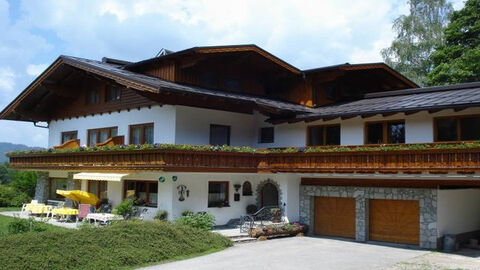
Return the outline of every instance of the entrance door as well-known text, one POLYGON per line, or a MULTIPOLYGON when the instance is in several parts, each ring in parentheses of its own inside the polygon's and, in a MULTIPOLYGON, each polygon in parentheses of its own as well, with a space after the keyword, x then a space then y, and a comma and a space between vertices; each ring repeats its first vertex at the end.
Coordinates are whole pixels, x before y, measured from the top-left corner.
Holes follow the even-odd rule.
POLYGON ((270 183, 266 183, 262 188, 262 193, 261 191, 262 197, 262 207, 269 206, 277 206, 279 205, 278 196, 278 190, 276 186, 274 184, 270 183))
POLYGON ((314 208, 315 214, 315 234, 330 236, 351 238, 355 238, 355 198, 323 197, 315 197, 315 204, 314 208))

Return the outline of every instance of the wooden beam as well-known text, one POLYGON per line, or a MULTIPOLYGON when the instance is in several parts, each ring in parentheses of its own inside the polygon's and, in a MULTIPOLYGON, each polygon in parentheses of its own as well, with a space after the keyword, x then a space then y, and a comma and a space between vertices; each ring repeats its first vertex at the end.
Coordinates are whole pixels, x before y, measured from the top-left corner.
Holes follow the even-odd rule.
POLYGON ((374 116, 378 114, 365 114, 360 116, 365 119, 365 118, 369 118, 374 116))

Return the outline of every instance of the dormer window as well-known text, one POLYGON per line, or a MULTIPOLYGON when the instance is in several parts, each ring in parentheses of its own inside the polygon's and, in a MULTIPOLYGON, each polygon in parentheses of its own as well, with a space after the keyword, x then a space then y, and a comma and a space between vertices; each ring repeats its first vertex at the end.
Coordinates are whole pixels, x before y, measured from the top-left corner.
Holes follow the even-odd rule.
POLYGON ((88 105, 93 104, 97 104, 99 101, 99 93, 98 89, 91 89, 87 91, 87 97, 86 102, 88 105))
POLYGON ((108 86, 106 87, 105 96, 105 102, 115 101, 120 100, 121 96, 121 88, 117 86, 108 86))
POLYGON ((206 72, 201 74, 199 80, 200 80, 200 84, 202 87, 211 88, 217 88, 218 84, 217 77, 215 73, 211 72, 206 72))

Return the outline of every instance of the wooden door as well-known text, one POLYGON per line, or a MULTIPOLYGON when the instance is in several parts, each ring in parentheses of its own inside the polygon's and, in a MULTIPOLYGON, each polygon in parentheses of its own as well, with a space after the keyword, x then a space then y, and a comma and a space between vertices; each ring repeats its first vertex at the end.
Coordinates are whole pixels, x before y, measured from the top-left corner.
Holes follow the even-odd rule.
POLYGON ((355 238, 355 198, 323 197, 315 197, 315 234, 330 236, 351 238, 355 238))
POLYGON ((416 200, 390 200, 372 199, 369 203, 369 240, 419 245, 419 235, 420 231, 419 227, 420 223, 419 206, 419 202, 416 200))

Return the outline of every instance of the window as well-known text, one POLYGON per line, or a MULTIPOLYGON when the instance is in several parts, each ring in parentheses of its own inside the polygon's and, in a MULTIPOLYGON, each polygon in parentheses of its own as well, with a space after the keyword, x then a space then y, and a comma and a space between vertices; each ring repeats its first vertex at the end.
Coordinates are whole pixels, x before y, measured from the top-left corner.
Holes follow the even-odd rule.
POLYGON ((148 124, 131 125, 130 128, 130 134, 129 136, 130 144, 153 144, 154 138, 154 134, 153 123, 146 123, 148 124))
POLYGON ((405 125, 404 121, 386 121, 384 122, 378 122, 366 123, 366 132, 365 136, 366 140, 365 141, 366 144, 378 144, 389 143, 393 144, 400 143, 405 143, 405 125))
POLYGON ((215 181, 217 182, 209 182, 208 193, 208 207, 222 207, 229 206, 229 182, 225 181, 219 182, 215 181))
POLYGON ((444 117, 435 119, 435 141, 456 141, 479 140, 480 138, 480 129, 478 128, 480 125, 480 116, 461 116, 459 117, 444 117))
POLYGON ((61 135, 61 142, 62 144, 66 142, 67 141, 75 139, 77 139, 77 131, 70 131, 66 132, 62 132, 61 135))
POLYGON ((108 86, 106 87, 105 96, 105 102, 114 101, 120 100, 121 94, 121 88, 117 86, 108 86))
POLYGON ((154 181, 137 181, 126 180, 124 183, 124 199, 133 199, 136 206, 147 206, 156 207, 158 199, 158 182, 154 181))
POLYGON ((265 128, 260 128, 259 137, 258 143, 273 143, 274 141, 274 127, 263 127, 265 128))
POLYGON ((216 74, 212 72, 205 72, 200 75, 199 81, 201 86, 209 88, 217 88, 218 82, 216 74))
POLYGON ((253 194, 252 189, 252 185, 249 181, 245 181, 242 186, 242 195, 245 196, 251 196, 253 194))
POLYGON ((325 125, 323 126, 309 126, 307 129, 307 145, 310 146, 335 145, 340 145, 340 125, 325 125))
POLYGON ((87 91, 87 95, 86 102, 88 104, 95 104, 99 102, 99 93, 98 89, 91 89, 87 91))
POLYGON ((96 143, 100 143, 104 142, 109 138, 117 136, 118 132, 118 128, 116 127, 111 127, 107 128, 93 129, 88 130, 88 136, 87 140, 88 142, 88 146, 95 146, 96 143))
POLYGON ((210 145, 230 145, 230 126, 221 125, 217 125, 211 124, 210 127, 210 145))
POLYGON ((239 80, 229 78, 225 78, 227 79, 224 79, 224 85, 225 89, 232 91, 237 91, 237 92, 241 91, 241 84, 239 80))
POLYGON ((60 200, 62 201, 66 198, 56 193, 56 189, 65 190, 67 189, 67 186, 66 179, 55 178, 51 178, 49 179, 50 183, 49 188, 49 192, 48 199, 53 200, 60 200))
POLYGON ((330 82, 325 84, 325 94, 327 99, 331 100, 335 100, 336 98, 336 90, 334 82, 330 82))
POLYGON ((101 199, 107 199, 107 182, 105 181, 88 181, 88 192, 92 193, 96 195, 101 199))

